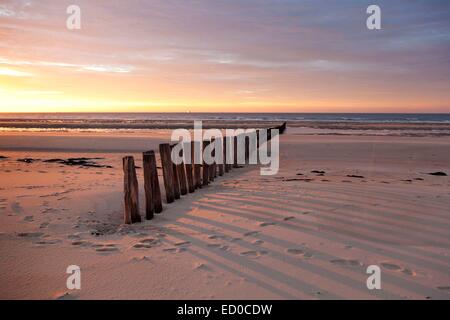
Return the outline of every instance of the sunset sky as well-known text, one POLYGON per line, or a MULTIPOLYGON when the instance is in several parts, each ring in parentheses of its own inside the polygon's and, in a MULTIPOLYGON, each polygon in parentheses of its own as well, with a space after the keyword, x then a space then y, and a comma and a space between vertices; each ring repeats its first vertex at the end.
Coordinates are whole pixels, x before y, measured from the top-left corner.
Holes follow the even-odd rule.
POLYGON ((224 112, 450 112, 450 4, 448 0, 403 1, 353 0, 326 1, 188 0, 111 1, 103 0, 0 0, 0 112, 146 111, 153 112, 177 111, 224 112), (382 30, 372 31, 366 28, 366 8, 371 4, 378 4, 382 11, 382 30), (81 30, 67 30, 66 25, 66 9, 71 3, 81 7, 81 30))

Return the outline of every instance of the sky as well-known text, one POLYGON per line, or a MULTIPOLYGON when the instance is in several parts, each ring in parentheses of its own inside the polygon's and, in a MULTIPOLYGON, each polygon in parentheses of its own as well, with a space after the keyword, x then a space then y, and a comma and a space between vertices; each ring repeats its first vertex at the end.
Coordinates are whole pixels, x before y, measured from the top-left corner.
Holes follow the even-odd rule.
POLYGON ((312 112, 450 112, 450 0, 403 1, 327 0, 129 0, 125 1, 107 0, 0 0, 0 112, 312 112), (366 26, 367 8, 371 3, 381 7, 381 30, 369 30, 366 26), (71 30, 66 27, 67 7, 74 4, 81 8, 81 30, 71 30))

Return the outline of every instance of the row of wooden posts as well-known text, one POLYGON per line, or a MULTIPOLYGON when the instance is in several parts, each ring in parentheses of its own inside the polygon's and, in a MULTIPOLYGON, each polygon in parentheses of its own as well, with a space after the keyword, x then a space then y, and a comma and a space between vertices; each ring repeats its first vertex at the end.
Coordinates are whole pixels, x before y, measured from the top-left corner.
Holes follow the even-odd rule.
MULTIPOLYGON (((228 137, 224 137, 223 144, 224 159, 223 163, 219 164, 214 163, 210 165, 204 162, 201 164, 195 164, 194 159, 194 152, 191 152, 192 158, 191 164, 186 163, 174 164, 171 158, 171 152, 174 145, 167 143, 160 144, 159 148, 166 200, 167 203, 171 203, 178 199, 183 195, 195 192, 195 190, 203 187, 214 181, 217 176, 222 176, 234 168, 239 168, 237 157, 237 135, 229 138, 234 138, 234 158, 231 165, 226 163, 226 140, 228 137)), ((159 184, 155 152, 152 150, 143 153, 143 161, 145 204, 145 216, 147 220, 153 219, 155 213, 161 213, 163 209, 160 185, 159 184)), ((141 222, 141 218, 139 206, 139 193, 135 162, 133 156, 125 156, 123 159, 124 183, 124 223, 127 224, 141 222)), ((281 124, 283 125, 267 129, 267 141, 271 140, 271 129, 277 129, 280 134, 284 133, 286 127, 286 123, 281 124)), ((245 138, 245 159, 248 160, 250 151, 249 146, 248 137, 245 138)), ((203 149, 212 142, 210 141, 203 141, 203 149)), ((259 147, 259 130, 255 130, 258 138, 257 147, 259 147)), ((193 151, 197 142, 192 141, 191 145, 193 151)))

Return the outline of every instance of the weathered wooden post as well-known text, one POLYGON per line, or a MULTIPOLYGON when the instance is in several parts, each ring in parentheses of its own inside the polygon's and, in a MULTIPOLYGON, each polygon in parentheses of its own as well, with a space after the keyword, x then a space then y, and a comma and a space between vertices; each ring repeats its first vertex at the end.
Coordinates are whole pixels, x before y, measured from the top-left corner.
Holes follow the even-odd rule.
MULTIPOLYGON (((181 195, 180 194, 180 184, 177 166, 175 163, 173 163, 170 157, 171 164, 172 162, 173 171, 173 180, 174 192, 174 196, 175 200, 180 199, 181 195)), ((175 145, 170 145, 170 149, 172 153, 172 150, 175 145)))
POLYGON ((171 151, 170 144, 164 143, 159 145, 161 164, 163 171, 164 184, 167 203, 171 203, 174 202, 175 195, 174 192, 174 178, 173 167, 171 157, 171 151))
POLYGON ((216 160, 217 146, 216 139, 214 139, 214 149, 212 153, 213 157, 214 157, 213 168, 213 181, 218 175, 217 171, 218 169, 218 168, 216 160))
MULTIPOLYGON (((185 163, 186 175, 188 187, 188 192, 191 193, 195 192, 195 185, 193 169, 194 165, 192 164, 194 163, 192 155, 193 150, 192 143, 188 143, 190 144, 185 144, 184 147, 189 148, 191 148, 191 159, 190 163, 189 163, 185 163)), ((189 159, 186 159, 187 161, 188 162, 189 159)))
POLYGON ((256 130, 256 137, 257 141, 256 142, 256 146, 257 150, 259 149, 260 145, 260 130, 258 130, 260 129, 256 130))
POLYGON ((127 156, 123 158, 124 184, 124 223, 129 224, 137 222, 141 222, 141 217, 139 211, 139 199, 138 184, 135 167, 134 158, 131 156, 127 156))
POLYGON ((245 163, 248 164, 247 162, 249 162, 249 157, 250 153, 249 146, 250 143, 249 142, 250 137, 247 135, 245 135, 244 138, 245 157, 245 163))
MULTIPOLYGON (((216 165, 215 160, 209 167, 209 181, 214 181, 216 176, 216 165)), ((215 138, 211 139, 211 143, 210 144, 214 147, 211 153, 211 155, 214 159, 215 155, 215 138)))
POLYGON ((285 132, 287 126, 287 122, 285 122, 277 129, 279 129, 279 133, 282 134, 285 132))
POLYGON ((153 213, 160 213, 162 210, 161 195, 159 185, 157 170, 155 154, 153 150, 143 153, 143 161, 144 181, 144 185, 146 204, 146 219, 149 220, 153 218, 153 213))
POLYGON ((223 158, 224 168, 223 166, 225 173, 226 173, 230 171, 230 166, 227 162, 228 157, 227 154, 227 145, 228 137, 224 136, 226 137, 223 137, 223 158))
MULTIPOLYGON (((177 165, 176 164, 178 176, 180 184, 180 191, 181 195, 185 195, 187 194, 186 175, 184 161, 183 159, 183 162, 177 165)), ((180 156, 183 156, 183 150, 180 151, 180 156)))
POLYGON ((202 159, 201 154, 201 143, 197 141, 192 141, 192 161, 194 168, 194 180, 195 188, 201 188, 202 185, 201 180, 201 166, 202 168, 201 159, 202 159))
POLYGON ((225 164, 225 155, 223 151, 224 149, 224 140, 226 139, 222 138, 224 139, 218 140, 222 147, 220 151, 220 149, 219 147, 219 151, 223 152, 222 153, 222 160, 221 162, 217 164, 218 168, 218 174, 219 176, 223 176, 224 172, 225 164))
POLYGON ((172 162, 173 170, 173 176, 174 192, 174 196, 175 200, 180 199, 181 196, 180 191, 180 185, 178 173, 177 166, 173 163, 172 162))
MULTIPOLYGON (((210 177, 209 170, 210 172, 209 166, 205 161, 204 156, 203 157, 203 164, 202 181, 202 185, 205 186, 209 184, 209 175, 210 177)), ((210 141, 205 141, 207 140, 203 141, 203 151, 210 143, 210 141)))
POLYGON ((234 142, 233 145, 234 151, 233 168, 237 168, 239 167, 238 164, 238 141, 237 143, 238 139, 237 136, 233 136, 235 137, 232 137, 234 142))

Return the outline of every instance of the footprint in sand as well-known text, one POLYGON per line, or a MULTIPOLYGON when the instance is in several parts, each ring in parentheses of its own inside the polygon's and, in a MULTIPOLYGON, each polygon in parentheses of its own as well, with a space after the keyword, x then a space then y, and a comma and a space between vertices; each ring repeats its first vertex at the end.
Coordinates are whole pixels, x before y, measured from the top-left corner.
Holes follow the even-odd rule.
POLYGON ((194 270, 213 271, 212 270, 212 268, 206 264, 204 263, 203 263, 198 262, 194 264, 194 270))
POLYGON ((116 246, 116 244, 110 243, 108 244, 92 244, 91 247, 96 249, 95 250, 95 251, 101 253, 107 253, 118 252, 119 250, 116 246))
POLYGON ((61 240, 57 239, 44 239, 42 240, 41 240, 34 242, 34 244, 41 245, 53 245, 61 242, 61 240))
POLYGON ((259 251, 249 250, 251 251, 245 251, 240 253, 240 255, 252 258, 258 258, 264 255, 267 255, 268 253, 268 252, 263 250, 259 251))
POLYGON ((178 247, 181 246, 185 246, 190 245, 190 242, 188 241, 181 241, 183 242, 178 242, 173 245, 178 247))
POLYGON ((59 293, 55 295, 55 299, 58 300, 75 300, 76 298, 76 297, 72 295, 68 292, 63 292, 65 293, 59 293))
POLYGON ((137 243, 133 245, 134 248, 141 249, 149 249, 154 247, 160 244, 160 240, 159 239, 151 238, 147 238, 141 240, 137 243))
POLYGON ((231 248, 227 245, 225 245, 218 243, 210 243, 205 246, 212 248, 217 248, 224 251, 227 251, 231 248))
POLYGON ((175 247, 171 248, 167 248, 163 249, 164 252, 177 253, 183 252, 187 250, 188 249, 180 247, 178 248, 175 247))
POLYGON ((276 225, 276 223, 272 222, 263 222, 259 224, 260 227, 264 227, 269 226, 276 225))
POLYGON ((380 264, 382 267, 388 270, 395 271, 399 271, 403 269, 403 268, 395 264, 391 263, 386 263, 384 262, 380 264))
POLYGON ((69 239, 75 240, 79 240, 80 239, 80 235, 77 233, 73 233, 75 234, 70 234, 66 237, 69 239))
POLYGON ((44 235, 44 233, 40 232, 21 232, 23 233, 18 233, 17 236, 27 238, 33 238, 40 237, 44 235))
POLYGON ((106 253, 118 252, 119 250, 119 249, 115 247, 105 246, 103 247, 97 248, 96 250, 97 252, 106 253))
POLYGON ((72 242, 71 245, 76 246, 86 246, 91 245, 91 243, 87 241, 83 240, 76 240, 72 242))
POLYGON ((260 232, 258 231, 249 231, 251 232, 247 232, 243 234, 245 237, 250 236, 254 236, 258 234, 260 232))
POLYGON ((305 253, 304 250, 300 249, 290 248, 285 250, 287 251, 286 252, 290 254, 297 255, 303 255, 305 253))
POLYGON ((415 272, 415 271, 405 267, 402 267, 398 265, 391 263, 381 263, 381 266, 386 269, 392 271, 400 272, 400 271, 405 274, 413 277, 417 276, 417 272, 415 272))
POLYGON ((356 260, 339 259, 336 259, 329 261, 333 264, 341 266, 361 266, 363 265, 360 261, 356 260))
POLYGON ((49 222, 44 222, 40 224, 39 228, 42 229, 47 228, 49 226, 49 222))
POLYGON ((406 268, 405 268, 401 271, 405 274, 409 276, 412 276, 414 277, 418 274, 416 272, 410 269, 406 268))
POLYGON ((219 243, 210 243, 205 246, 210 247, 217 248, 221 246, 221 244, 219 243))
POLYGON ((142 243, 137 243, 133 245, 133 248, 140 249, 149 249, 153 247, 153 246, 148 244, 142 243))
POLYGON ((143 257, 134 257, 129 261, 136 262, 152 262, 150 258, 146 256, 141 256, 143 257))
POLYGON ((211 240, 218 239, 227 239, 227 237, 223 235, 218 235, 212 234, 214 235, 210 235, 209 234, 208 239, 213 239, 211 240))

